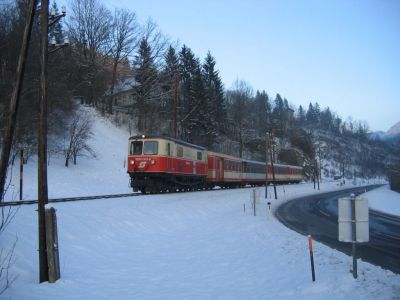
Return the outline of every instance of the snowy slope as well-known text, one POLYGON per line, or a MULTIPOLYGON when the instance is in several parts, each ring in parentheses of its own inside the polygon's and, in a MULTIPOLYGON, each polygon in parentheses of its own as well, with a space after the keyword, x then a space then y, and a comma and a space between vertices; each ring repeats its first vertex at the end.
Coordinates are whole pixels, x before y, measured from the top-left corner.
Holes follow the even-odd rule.
MULTIPOLYGON (((60 253, 61 279, 54 284, 38 284, 37 225, 36 206, 22 206, 12 223, 1 236, 1 247, 8 248, 18 237, 12 273, 19 276, 11 288, 1 295, 0 299, 206 299, 395 299, 400 295, 400 276, 365 262, 359 262, 359 280, 354 280, 350 272, 352 258, 319 243, 314 243, 314 252, 317 282, 312 283, 307 239, 281 225, 267 209, 266 200, 262 199, 263 189, 258 190, 259 195, 256 218, 250 210, 250 189, 218 190, 205 192, 152 195, 120 199, 63 203, 52 205, 57 210, 60 253)), ((49 167, 50 197, 71 196, 129 192, 128 177, 122 165, 126 154, 127 133, 97 118, 93 145, 99 155, 96 160, 81 159, 76 167, 64 168, 62 159, 53 158, 49 167)), ((314 193, 311 183, 278 187, 279 200, 272 200, 273 209, 292 198, 314 193)), ((27 198, 36 198, 35 161, 29 160, 27 178, 27 198)), ((320 192, 341 189, 334 183, 323 183, 320 192)))
POLYGON ((386 133, 387 136, 393 136, 400 135, 400 122, 397 123, 390 128, 386 133))
MULTIPOLYGON (((116 127, 108 120, 101 118, 92 108, 82 107, 81 109, 86 110, 95 120, 93 127, 93 137, 89 143, 96 153, 96 158, 89 159, 82 157, 78 157, 76 166, 71 163, 67 169, 64 165, 65 162, 63 157, 51 157, 49 161, 48 172, 49 198, 62 197, 68 197, 98 194, 128 193, 133 191, 128 187, 129 182, 124 163, 126 159, 128 144, 128 133, 122 129, 116 127)), ((23 199, 37 199, 37 157, 32 157, 24 167, 24 190, 23 199)), ((13 174, 13 184, 9 189, 5 197, 6 200, 16 200, 19 196, 19 166, 15 164, 13 174)))

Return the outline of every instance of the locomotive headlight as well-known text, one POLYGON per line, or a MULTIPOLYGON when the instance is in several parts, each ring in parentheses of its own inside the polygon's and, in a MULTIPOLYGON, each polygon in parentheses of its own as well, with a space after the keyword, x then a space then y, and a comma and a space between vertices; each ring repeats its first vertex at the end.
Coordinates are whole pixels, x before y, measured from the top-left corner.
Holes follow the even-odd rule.
POLYGON ((130 164, 133 165, 135 164, 135 161, 134 160, 130 160, 130 164))
POLYGON ((152 159, 150 162, 151 165, 155 165, 156 161, 152 159))

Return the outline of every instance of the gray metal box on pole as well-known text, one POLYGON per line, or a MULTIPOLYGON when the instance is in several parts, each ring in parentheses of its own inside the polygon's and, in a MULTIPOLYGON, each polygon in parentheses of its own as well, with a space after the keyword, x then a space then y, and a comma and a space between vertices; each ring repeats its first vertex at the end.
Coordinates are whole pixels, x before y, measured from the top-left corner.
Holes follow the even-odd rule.
POLYGON ((355 217, 356 235, 357 236, 353 237, 352 228, 352 209, 351 198, 350 197, 346 198, 338 198, 338 209, 339 237, 339 241, 346 242, 360 242, 360 243, 369 241, 369 217, 368 200, 364 198, 359 197, 355 198, 355 217))

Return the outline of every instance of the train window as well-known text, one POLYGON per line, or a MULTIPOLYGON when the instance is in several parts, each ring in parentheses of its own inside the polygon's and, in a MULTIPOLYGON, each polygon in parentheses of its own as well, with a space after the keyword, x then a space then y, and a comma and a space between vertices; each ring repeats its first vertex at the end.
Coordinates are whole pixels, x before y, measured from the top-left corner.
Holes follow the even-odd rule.
POLYGON ((202 160, 202 152, 197 152, 197 160, 202 160))
POLYGON ((142 154, 143 142, 141 141, 135 141, 131 143, 130 151, 130 155, 140 155, 142 154))
POLYGON ((169 143, 167 143, 167 156, 171 156, 171 144, 169 143))
POLYGON ((154 155, 158 154, 158 141, 145 141, 144 144, 144 149, 143 153, 146 155, 154 155))
POLYGON ((177 156, 179 157, 183 157, 183 147, 179 146, 177 146, 177 156))

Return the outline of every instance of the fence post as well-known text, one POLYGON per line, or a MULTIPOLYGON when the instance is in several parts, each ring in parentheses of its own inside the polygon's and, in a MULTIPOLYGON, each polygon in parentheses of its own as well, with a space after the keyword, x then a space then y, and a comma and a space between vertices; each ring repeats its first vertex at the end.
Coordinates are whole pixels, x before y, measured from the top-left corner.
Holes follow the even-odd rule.
POLYGON ((53 283, 60 278, 59 254, 58 247, 57 221, 56 215, 56 211, 53 207, 45 210, 46 230, 46 246, 47 250, 48 270, 49 283, 53 283))

